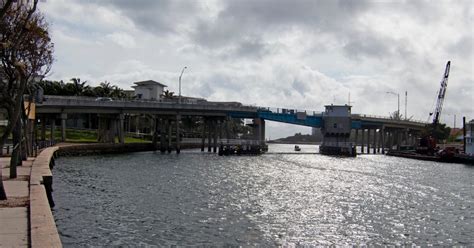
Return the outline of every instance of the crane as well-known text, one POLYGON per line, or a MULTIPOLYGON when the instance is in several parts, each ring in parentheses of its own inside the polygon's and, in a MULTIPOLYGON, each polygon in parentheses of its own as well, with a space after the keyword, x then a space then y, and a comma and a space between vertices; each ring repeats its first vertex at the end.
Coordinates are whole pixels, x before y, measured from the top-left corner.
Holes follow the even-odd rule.
POLYGON ((439 137, 439 132, 441 131, 442 125, 439 125, 439 122, 444 100, 446 92, 450 68, 450 61, 448 61, 445 70, 443 78, 441 82, 441 86, 437 98, 436 107, 434 113, 430 113, 430 116, 434 114, 432 123, 426 126, 425 134, 420 140, 419 147, 415 150, 419 153, 423 154, 434 155, 438 151, 437 146, 437 137, 439 137))
MULTIPOLYGON (((441 82, 441 86, 438 94, 436 107, 434 113, 433 122, 432 121, 433 126, 435 126, 440 123, 439 122, 440 117, 446 92, 449 74, 450 68, 450 61, 448 61, 446 65, 445 73, 441 82)), ((433 114, 433 113, 430 113, 430 117, 433 114)))

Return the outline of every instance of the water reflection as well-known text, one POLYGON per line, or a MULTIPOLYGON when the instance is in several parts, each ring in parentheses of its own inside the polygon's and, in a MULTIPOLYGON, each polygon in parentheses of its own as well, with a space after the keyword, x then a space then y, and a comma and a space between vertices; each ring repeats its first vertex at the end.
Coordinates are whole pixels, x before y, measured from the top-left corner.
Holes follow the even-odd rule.
MULTIPOLYGON (((135 246, 140 245, 236 245, 249 246, 354 244, 383 245, 402 245, 406 244, 429 245, 468 245, 474 242, 472 237, 474 222, 472 178, 474 174, 473 168, 457 164, 444 164, 373 155, 362 155, 355 158, 338 158, 318 155, 288 154, 271 154, 255 157, 222 157, 197 151, 185 151, 179 156, 149 152, 109 156, 99 156, 68 158, 60 158, 53 172, 55 176, 54 194, 57 205, 54 213, 64 246, 113 245, 135 246)), ((294 145, 270 145, 270 152, 291 152, 294 145)), ((301 145, 302 152, 314 151, 317 147, 301 145)))

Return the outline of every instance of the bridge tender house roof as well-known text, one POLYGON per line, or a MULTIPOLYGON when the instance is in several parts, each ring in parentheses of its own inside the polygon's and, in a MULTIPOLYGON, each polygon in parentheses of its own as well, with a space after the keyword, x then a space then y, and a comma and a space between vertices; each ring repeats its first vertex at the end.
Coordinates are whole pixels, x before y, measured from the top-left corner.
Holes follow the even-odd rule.
POLYGON ((157 82, 153 80, 148 80, 144 81, 134 82, 134 84, 137 84, 131 87, 134 88, 138 86, 145 86, 158 85, 163 87, 167 87, 167 85, 165 85, 159 82, 157 82))

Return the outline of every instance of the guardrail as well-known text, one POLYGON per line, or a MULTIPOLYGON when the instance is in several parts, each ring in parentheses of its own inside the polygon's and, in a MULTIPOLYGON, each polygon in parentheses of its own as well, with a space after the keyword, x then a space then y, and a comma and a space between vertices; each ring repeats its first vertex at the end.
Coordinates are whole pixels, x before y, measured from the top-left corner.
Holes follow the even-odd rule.
POLYGON ((402 119, 400 120, 394 119, 388 116, 369 115, 367 114, 353 114, 350 116, 354 117, 358 117, 378 119, 387 120, 403 123, 410 122, 418 123, 423 124, 430 124, 427 122, 419 120, 407 119, 406 120, 402 119))
POLYGON ((56 96, 46 95, 43 102, 39 106, 71 105, 80 106, 83 104, 87 106, 108 107, 159 107, 176 109, 179 108, 189 108, 194 109, 196 108, 209 109, 209 107, 216 108, 216 110, 248 111, 256 112, 257 107, 249 106, 236 102, 220 102, 198 101, 197 102, 191 101, 186 101, 180 102, 172 100, 149 100, 127 99, 115 99, 111 101, 96 101, 96 98, 90 97, 66 96, 56 96), (126 106, 128 105, 134 105, 136 106, 126 106))
POLYGON ((258 110, 261 111, 269 111, 273 113, 282 114, 294 114, 302 112, 302 113, 306 113, 306 115, 311 116, 321 115, 323 113, 320 111, 306 110, 291 108, 285 108, 267 107, 258 107, 258 110))

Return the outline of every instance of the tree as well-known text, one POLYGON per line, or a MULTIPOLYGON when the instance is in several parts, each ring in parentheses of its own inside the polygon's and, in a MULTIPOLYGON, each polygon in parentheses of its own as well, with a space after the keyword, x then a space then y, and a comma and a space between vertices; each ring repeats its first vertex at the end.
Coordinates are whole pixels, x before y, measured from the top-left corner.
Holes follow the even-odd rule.
MULTIPOLYGON (((0 67, 0 108, 5 110, 9 121, 0 139, 0 150, 17 123, 23 111, 23 97, 24 93, 32 93, 26 91, 29 84, 35 83, 35 79, 47 74, 53 61, 52 55, 54 46, 51 42, 48 31, 48 26, 42 14, 36 11, 38 0, 32 1, 14 1, 14 3, 9 3, 10 1, 3 2, 3 6, 0 12, 0 58, 1 62, 0 67)), ((0 183, 0 199, 7 199, 2 193, 4 185, 0 183)), ((15 148, 20 146, 14 144, 15 148)))
POLYGON ((68 95, 77 96, 82 96, 86 90, 89 86, 86 85, 87 81, 81 82, 81 79, 79 78, 72 78, 70 83, 66 84, 65 87, 68 93, 68 95))
POLYGON ((174 98, 174 92, 168 91, 170 90, 165 90, 163 93, 163 98, 167 99, 171 99, 174 98))
POLYGON ((445 140, 449 137, 451 130, 451 128, 446 126, 446 124, 439 123, 437 124, 429 124, 425 126, 425 128, 422 133, 423 136, 431 136, 436 140, 438 141, 445 140))
POLYGON ((408 117, 408 118, 403 116, 403 115, 398 112, 398 110, 397 110, 392 113, 391 112, 389 118, 395 120, 400 120, 411 121, 413 117, 413 116, 408 117))

